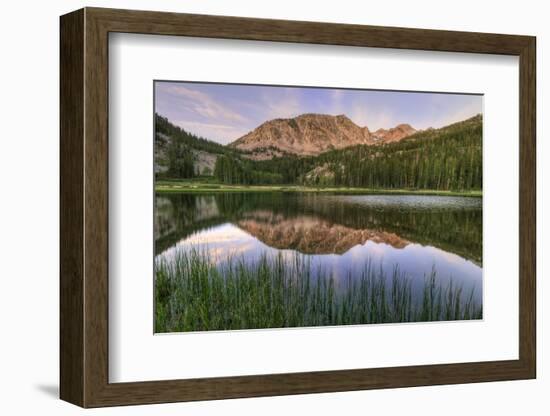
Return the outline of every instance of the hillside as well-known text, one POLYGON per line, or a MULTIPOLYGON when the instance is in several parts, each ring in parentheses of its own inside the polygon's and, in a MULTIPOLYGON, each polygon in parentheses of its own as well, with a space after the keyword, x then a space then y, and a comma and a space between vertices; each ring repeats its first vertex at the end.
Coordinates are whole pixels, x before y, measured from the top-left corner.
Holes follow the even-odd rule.
POLYGON ((357 125, 345 115, 334 116, 323 114, 303 114, 294 118, 284 119, 276 119, 265 122, 252 131, 230 144, 229 147, 250 152, 248 158, 263 160, 289 155, 306 156, 315 156, 328 151, 359 145, 366 145, 379 144, 398 141, 412 134, 417 131, 407 124, 402 124, 388 130, 380 129, 372 134, 367 127, 361 127, 357 125))
POLYGON ((154 147, 155 175, 163 177, 187 178, 199 175, 212 175, 218 156, 225 154, 232 154, 236 153, 235 151, 215 142, 206 139, 192 134, 172 124, 168 119, 155 113, 155 136, 154 147))
POLYGON ((431 129, 415 133, 399 141, 370 145, 360 145, 327 152, 315 157, 287 157, 255 162, 254 169, 262 171, 279 172, 283 177, 283 183, 298 183, 324 186, 328 185, 375 188, 405 188, 446 190, 453 189, 481 189, 482 181, 482 116, 478 116, 438 129, 431 129))
POLYGON ((171 178, 182 179, 200 175, 212 176, 221 183, 250 185, 295 184, 314 186, 336 186, 393 189, 478 190, 482 188, 482 119, 481 115, 441 128, 416 131, 409 125, 402 124, 390 129, 371 132, 356 125, 345 116, 332 116, 307 114, 293 119, 278 119, 265 123, 257 129, 263 129, 270 134, 265 136, 256 135, 256 142, 251 132, 227 147, 189 133, 173 125, 166 118, 156 115, 155 158, 155 171, 158 178, 171 178), (291 136, 288 129, 301 132, 301 136, 291 136), (313 131, 320 131, 317 137, 313 131))

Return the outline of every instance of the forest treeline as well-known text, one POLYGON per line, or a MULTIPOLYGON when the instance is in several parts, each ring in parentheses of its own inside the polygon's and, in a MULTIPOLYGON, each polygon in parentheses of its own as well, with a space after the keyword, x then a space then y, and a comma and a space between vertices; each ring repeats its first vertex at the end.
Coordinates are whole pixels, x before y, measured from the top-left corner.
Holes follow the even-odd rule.
POLYGON ((176 178, 189 178, 193 176, 191 147, 216 154, 217 158, 213 174, 219 182, 231 184, 300 184, 314 186, 343 186, 347 187, 433 189, 438 190, 478 190, 482 188, 482 116, 478 116, 438 129, 432 129, 418 132, 399 142, 377 145, 361 145, 327 152, 315 157, 302 157, 291 155, 260 161, 249 160, 244 153, 193 135, 173 125, 165 118, 157 116, 157 131, 174 138, 166 153, 169 167, 167 175, 176 178))
POLYGON ((234 149, 225 146, 215 142, 188 132, 181 128, 172 124, 167 118, 155 113, 155 133, 169 136, 175 147, 179 146, 183 147, 187 146, 198 150, 202 150, 209 153, 220 154, 231 154, 236 153, 234 149))
POLYGON ((194 166, 196 161, 193 150, 206 152, 212 154, 218 155, 225 154, 236 154, 235 150, 188 132, 181 128, 172 124, 167 118, 155 113, 155 163, 161 164, 166 167, 166 171, 162 173, 163 177, 184 179, 193 178, 196 173, 194 166))

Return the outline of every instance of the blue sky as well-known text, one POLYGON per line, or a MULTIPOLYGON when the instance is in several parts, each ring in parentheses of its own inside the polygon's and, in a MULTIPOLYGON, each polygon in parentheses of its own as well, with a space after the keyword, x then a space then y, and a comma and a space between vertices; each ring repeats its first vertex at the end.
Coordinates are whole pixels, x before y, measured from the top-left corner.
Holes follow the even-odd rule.
POLYGON ((288 87, 229 84, 216 84, 156 81, 155 86, 155 111, 187 131, 224 144, 231 142, 252 130, 265 121, 275 118, 290 118, 306 113, 345 114, 361 127, 367 126, 371 131, 381 128, 389 128, 401 123, 408 123, 417 129, 436 128, 467 118, 482 112, 482 96, 476 95, 360 90, 350 90, 326 88, 288 87))

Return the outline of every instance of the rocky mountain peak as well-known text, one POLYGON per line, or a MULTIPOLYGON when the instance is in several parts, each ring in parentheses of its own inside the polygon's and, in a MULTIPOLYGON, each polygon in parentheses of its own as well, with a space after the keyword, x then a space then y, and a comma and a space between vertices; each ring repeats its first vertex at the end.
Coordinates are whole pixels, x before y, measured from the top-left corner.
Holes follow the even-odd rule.
POLYGON ((306 113, 293 118, 284 119, 280 118, 266 121, 255 129, 233 142, 228 146, 251 152, 256 159, 272 157, 285 154, 293 154, 301 156, 313 156, 332 150, 358 145, 369 145, 377 143, 398 141, 417 131, 408 124, 401 124, 388 130, 380 129, 373 133, 366 127, 360 127, 344 114, 334 116, 325 114, 306 113), (269 148, 269 153, 264 151, 269 148))

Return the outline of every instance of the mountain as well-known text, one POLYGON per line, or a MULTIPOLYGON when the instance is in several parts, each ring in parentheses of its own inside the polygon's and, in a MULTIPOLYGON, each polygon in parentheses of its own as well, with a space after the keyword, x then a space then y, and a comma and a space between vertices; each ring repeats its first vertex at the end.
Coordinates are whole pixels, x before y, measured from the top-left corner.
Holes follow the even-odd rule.
POLYGON ((395 127, 388 129, 379 129, 372 133, 372 137, 376 143, 387 143, 396 142, 415 133, 416 131, 413 127, 408 124, 400 124, 395 127))
POLYGON ((248 152, 248 157, 257 160, 264 160, 287 155, 314 156, 330 151, 358 145, 370 145, 398 141, 416 132, 409 124, 402 124, 387 130, 381 129, 372 134, 367 127, 361 127, 357 125, 345 115, 304 114, 294 118, 284 119, 275 119, 265 122, 252 131, 231 143, 229 147, 248 152))
POLYGON ((227 146, 196 136, 174 125, 166 118, 156 115, 155 122, 155 171, 157 179, 185 179, 197 176, 213 176, 213 180, 226 184, 265 185, 281 184, 290 185, 357 187, 391 189, 479 190, 482 186, 482 142, 483 124, 481 114, 441 128, 416 131, 409 125, 403 124, 386 130, 382 129, 372 132, 367 128, 358 126, 345 116, 333 116, 313 114, 306 114, 295 118, 272 120, 227 146))

